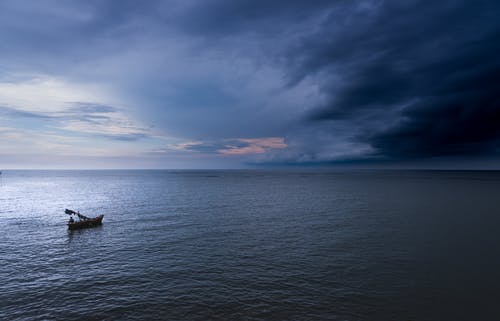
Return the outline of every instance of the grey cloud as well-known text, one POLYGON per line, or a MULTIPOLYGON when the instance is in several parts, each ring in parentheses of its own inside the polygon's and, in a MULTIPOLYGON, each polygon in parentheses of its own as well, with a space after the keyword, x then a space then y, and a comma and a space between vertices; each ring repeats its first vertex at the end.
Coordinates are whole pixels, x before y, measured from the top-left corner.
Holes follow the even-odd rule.
POLYGON ((18 109, 10 107, 2 106, 0 106, 0 115, 2 115, 6 117, 17 117, 26 118, 45 119, 49 119, 54 118, 54 117, 48 114, 42 113, 37 113, 18 109))
POLYGON ((244 141, 227 139, 222 141, 212 141, 196 143, 191 144, 187 144, 184 149, 188 151, 192 151, 211 154, 217 154, 220 150, 224 150, 230 148, 239 148, 248 147, 250 144, 244 141))
POLYGON ((71 106, 71 110, 77 113, 110 113, 115 112, 118 110, 116 108, 112 106, 94 103, 84 102, 72 102, 74 103, 70 103, 72 107, 71 106))
POLYGON ((144 128, 138 127, 127 120, 117 116, 119 109, 112 106, 86 102, 76 102, 74 103, 68 103, 68 107, 64 110, 56 112, 33 112, 11 107, 0 106, 0 116, 4 116, 5 119, 31 119, 43 121, 49 124, 54 128, 62 129, 72 131, 76 133, 120 141, 134 141, 149 137, 148 130, 144 128), (122 131, 117 133, 107 130, 114 127, 119 127, 122 131))
MULTIPOLYGON (((321 88, 327 99, 326 103, 311 112, 308 118, 312 127, 319 122, 330 122, 332 132, 336 131, 339 121, 352 121, 352 141, 370 145, 375 150, 366 157, 378 156, 393 159, 422 158, 449 155, 460 156, 494 154, 499 153, 500 133, 497 125, 500 121, 500 107, 497 86, 500 80, 500 65, 498 58, 500 27, 497 17, 500 12, 500 5, 492 1, 479 1, 472 3, 456 1, 435 2, 425 1, 414 1, 402 3, 381 2, 375 11, 352 18, 352 23, 342 27, 343 36, 335 37, 335 31, 329 41, 321 42, 329 32, 329 28, 306 42, 314 44, 308 47, 302 47, 295 58, 302 62, 294 72, 301 77, 316 75, 325 81, 321 88)), ((328 24, 339 23, 331 20, 328 24)))
POLYGON ((347 1, 331 1, 323 0, 301 1, 293 0, 259 1, 245 0, 240 1, 220 0, 210 0, 194 2, 179 12, 179 18, 175 22, 180 30, 200 36, 218 37, 223 36, 237 36, 243 34, 257 34, 263 41, 265 37, 272 37, 276 34, 283 35, 295 31, 295 27, 304 28, 301 23, 315 17, 316 15, 329 10, 338 3, 342 3, 347 1))

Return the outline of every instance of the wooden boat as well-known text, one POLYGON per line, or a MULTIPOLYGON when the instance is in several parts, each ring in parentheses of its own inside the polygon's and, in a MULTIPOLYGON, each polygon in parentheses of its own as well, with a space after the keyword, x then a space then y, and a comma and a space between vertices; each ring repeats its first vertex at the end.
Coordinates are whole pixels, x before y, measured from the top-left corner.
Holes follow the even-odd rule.
POLYGON ((72 210, 67 209, 66 208, 65 213, 69 215, 75 215, 80 219, 77 221, 73 220, 72 216, 67 224, 69 230, 73 230, 78 229, 94 227, 101 225, 104 215, 100 215, 94 218, 90 218, 72 210))
POLYGON ((86 220, 76 221, 72 223, 68 223, 68 229, 71 230, 86 228, 94 227, 98 226, 102 224, 102 220, 104 215, 100 215, 94 218, 90 218, 86 220))

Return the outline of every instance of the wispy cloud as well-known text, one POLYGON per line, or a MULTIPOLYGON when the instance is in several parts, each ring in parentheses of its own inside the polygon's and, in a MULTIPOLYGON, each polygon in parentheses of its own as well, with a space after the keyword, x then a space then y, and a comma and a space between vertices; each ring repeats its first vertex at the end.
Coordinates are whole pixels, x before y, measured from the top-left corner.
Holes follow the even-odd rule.
POLYGON ((109 94, 105 94, 101 91, 93 92, 94 86, 67 83, 60 79, 55 79, 51 77, 39 75, 35 77, 18 77, 13 81, 0 81, 0 121, 15 121, 21 119, 29 119, 33 121, 43 121, 43 125, 31 122, 31 126, 38 127, 49 127, 71 132, 75 134, 95 136, 117 140, 132 141, 148 136, 149 130, 126 115, 123 110, 108 103, 99 103, 94 101, 101 101, 112 100, 109 94))
POLYGON ((49 119, 54 117, 47 114, 34 112, 26 111, 24 110, 11 107, 4 106, 0 106, 0 116, 2 116, 2 118, 16 118, 21 117, 26 118, 45 119, 49 119))
POLYGON ((149 135, 149 130, 133 121, 117 108, 115 107, 93 103, 78 102, 69 105, 72 107, 58 115, 60 122, 60 128, 66 130, 82 134, 86 134, 104 137, 118 140, 131 141, 143 138, 149 135))
POLYGON ((218 141, 202 142, 204 141, 192 141, 169 145, 167 150, 176 151, 187 151, 211 154, 216 154, 228 156, 240 156, 257 154, 261 154, 271 150, 279 149, 283 149, 287 147, 287 145, 282 137, 265 137, 263 138, 242 138, 226 139, 218 141))
POLYGON ((47 113, 64 111, 68 107, 67 102, 81 101, 86 102, 91 102, 96 101, 105 102, 116 101, 108 90, 107 86, 95 83, 77 83, 60 77, 38 74, 6 74, 0 80, 0 105, 9 107, 28 112, 39 113, 47 113))
POLYGON ((273 149, 283 149, 288 146, 281 137, 268 137, 264 138, 240 139, 234 140, 239 143, 235 145, 229 144, 224 147, 224 148, 217 150, 218 153, 226 155, 242 155, 261 154, 273 149))

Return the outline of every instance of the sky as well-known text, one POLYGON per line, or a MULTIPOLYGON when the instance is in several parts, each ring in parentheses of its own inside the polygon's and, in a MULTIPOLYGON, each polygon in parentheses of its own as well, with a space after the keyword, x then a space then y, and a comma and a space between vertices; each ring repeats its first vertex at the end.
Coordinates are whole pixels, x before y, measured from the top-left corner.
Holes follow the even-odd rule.
POLYGON ((158 1, 98 0, 79 1, 23 0, 0 0, 0 168, 185 168, 320 167, 447 168, 500 169, 500 1, 460 1, 298 0, 190 0, 158 1))

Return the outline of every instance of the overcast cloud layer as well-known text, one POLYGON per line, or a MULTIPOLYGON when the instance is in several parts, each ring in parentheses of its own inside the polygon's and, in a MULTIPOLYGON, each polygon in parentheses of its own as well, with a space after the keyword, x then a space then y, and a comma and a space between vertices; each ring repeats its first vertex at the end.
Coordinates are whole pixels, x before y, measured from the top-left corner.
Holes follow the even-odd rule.
POLYGON ((450 167, 472 164, 494 168, 500 152, 500 61, 497 57, 500 49, 500 2, 490 1, 247 1, 212 0, 196 1, 42 1, 0 1, 0 167, 47 167, 222 168, 254 165, 415 164, 443 164, 450 167))

